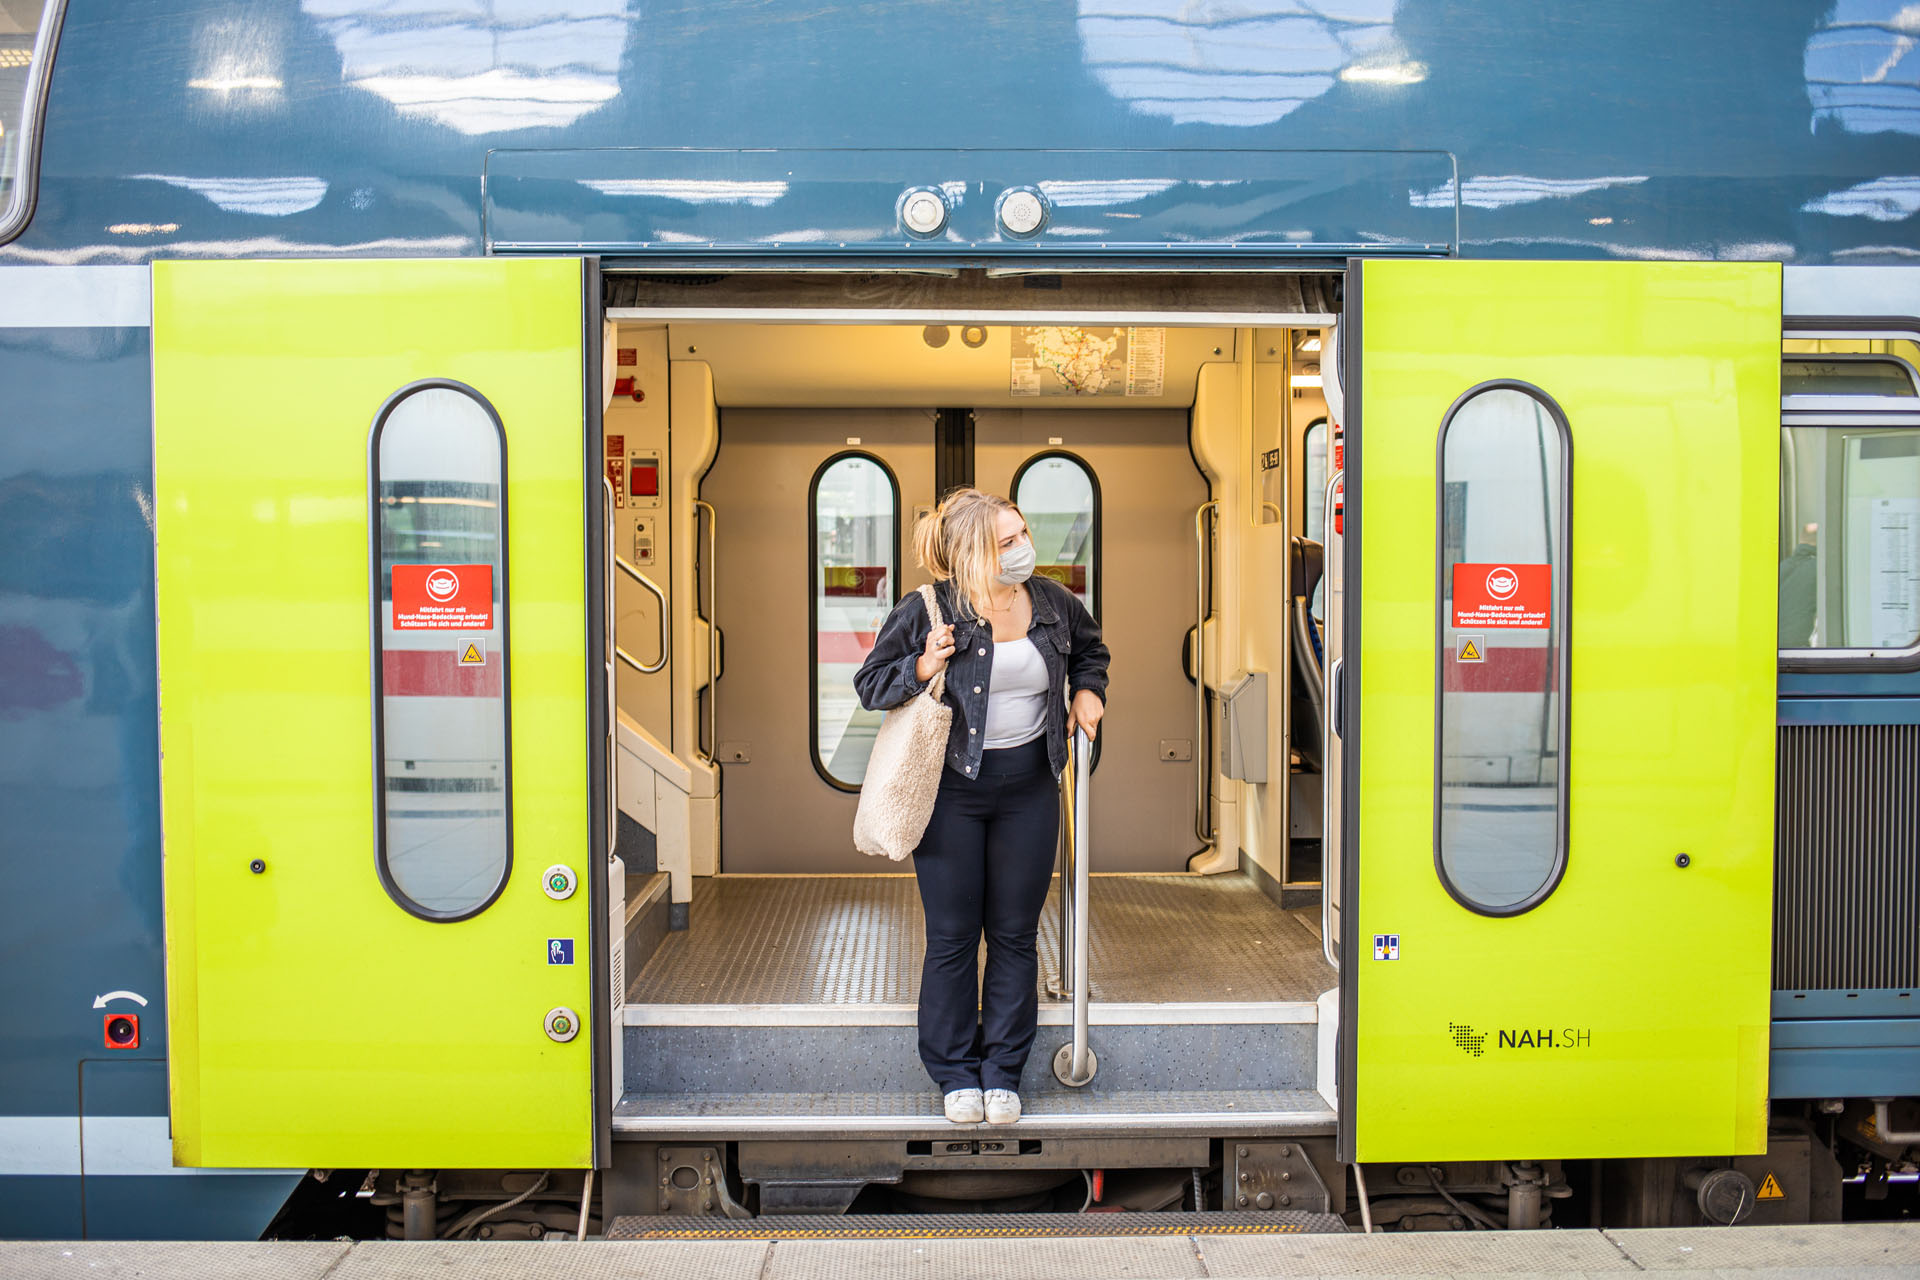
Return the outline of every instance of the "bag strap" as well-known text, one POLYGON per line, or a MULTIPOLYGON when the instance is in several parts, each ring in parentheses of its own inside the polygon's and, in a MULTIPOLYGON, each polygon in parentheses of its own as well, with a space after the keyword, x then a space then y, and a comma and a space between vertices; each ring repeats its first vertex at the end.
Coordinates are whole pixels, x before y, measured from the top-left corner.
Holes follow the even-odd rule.
MULTIPOLYGON (((942 626, 942 615, 933 584, 929 583, 921 586, 919 590, 927 609, 931 626, 942 626)), ((935 702, 941 701, 944 696, 946 670, 942 669, 928 682, 927 691, 935 702)))

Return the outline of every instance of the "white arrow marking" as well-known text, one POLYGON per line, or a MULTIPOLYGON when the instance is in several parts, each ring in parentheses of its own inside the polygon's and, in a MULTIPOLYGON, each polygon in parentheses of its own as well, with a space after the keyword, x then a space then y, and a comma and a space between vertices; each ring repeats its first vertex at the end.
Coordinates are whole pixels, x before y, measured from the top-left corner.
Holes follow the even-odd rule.
POLYGON ((103 1009, 112 1001, 118 999, 127 999, 136 1002, 143 1007, 147 1006, 149 1002, 144 996, 129 990, 115 990, 96 997, 93 1003, 93 1009, 103 1009))

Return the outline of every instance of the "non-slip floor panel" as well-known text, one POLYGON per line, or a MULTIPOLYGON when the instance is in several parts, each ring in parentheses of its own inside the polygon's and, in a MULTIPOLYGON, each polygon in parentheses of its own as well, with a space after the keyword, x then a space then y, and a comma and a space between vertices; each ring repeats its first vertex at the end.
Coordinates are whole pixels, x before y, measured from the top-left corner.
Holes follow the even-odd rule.
POLYGON ((1022 1118, 1012 1126, 958 1125, 945 1121, 938 1092, 928 1089, 880 1093, 626 1093, 615 1107, 613 1125, 617 1137, 632 1140, 690 1135, 716 1140, 772 1135, 830 1140, 885 1138, 925 1139, 1006 1137, 1035 1138, 1164 1133, 1231 1137, 1324 1135, 1334 1133, 1335 1115, 1318 1093, 1289 1089, 1116 1091, 1099 1096, 1077 1094, 1030 1097, 1022 1118))
MULTIPOLYGON (((616 1106, 616 1122, 629 1116, 722 1117, 780 1115, 803 1119, 819 1115, 850 1118, 903 1117, 943 1120, 941 1095, 930 1086, 924 1090, 880 1092, 751 1093, 627 1093, 616 1106)), ((1156 1117, 1168 1114, 1275 1113, 1328 1113, 1325 1099, 1311 1090, 1145 1090, 1101 1096, 1079 1093, 1029 1099, 1023 1119, 1039 1121, 1055 1117, 1094 1115, 1156 1117)))
MULTIPOLYGON (((670 935, 631 980, 627 1000, 640 1004, 915 1004, 925 932, 916 884, 910 876, 724 876, 695 879, 688 929, 670 935)), ((1216 876, 1094 876, 1091 886, 1092 999, 1108 1002, 1310 1001, 1336 983, 1315 936, 1290 912, 1280 909, 1244 875, 1216 876)), ((1042 996, 1059 956, 1057 903, 1050 892, 1039 932, 1042 996)))

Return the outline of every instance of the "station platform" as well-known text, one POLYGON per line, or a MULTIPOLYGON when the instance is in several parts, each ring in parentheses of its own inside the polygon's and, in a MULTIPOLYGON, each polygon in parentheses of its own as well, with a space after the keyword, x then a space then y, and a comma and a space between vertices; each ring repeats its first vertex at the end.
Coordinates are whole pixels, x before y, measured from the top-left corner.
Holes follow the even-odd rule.
POLYGON ((1415 1277, 1651 1275, 1670 1276, 1920 1277, 1920 1224, 1860 1223, 1831 1226, 1357 1235, 1191 1233, 1033 1238, 907 1235, 882 1239, 754 1239, 747 1233, 716 1240, 511 1243, 268 1242, 262 1243, 0 1242, 0 1275, 13 1280, 391 1280, 423 1276, 486 1280, 632 1280, 668 1276, 681 1280, 1100 1280, 1113 1278, 1379 1276, 1415 1277))

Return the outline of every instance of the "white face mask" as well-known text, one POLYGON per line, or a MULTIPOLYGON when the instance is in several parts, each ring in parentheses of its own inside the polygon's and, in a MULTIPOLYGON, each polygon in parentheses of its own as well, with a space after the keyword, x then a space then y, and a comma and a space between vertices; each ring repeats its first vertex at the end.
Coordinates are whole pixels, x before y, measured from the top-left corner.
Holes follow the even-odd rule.
POLYGON ((1031 576, 1036 560, 1035 551, 1030 539, 1026 539, 1001 554, 999 561, 1000 571, 996 576, 996 581, 1002 585, 1017 585, 1025 581, 1031 576))

